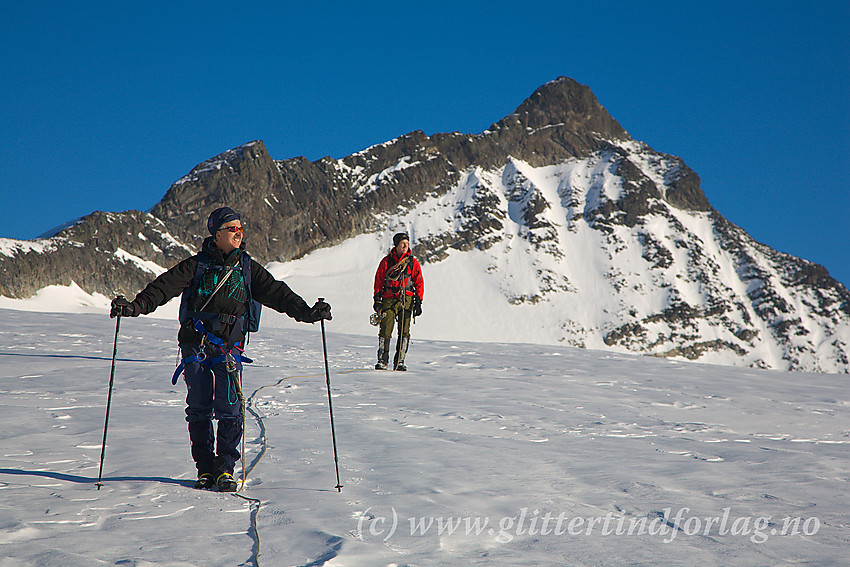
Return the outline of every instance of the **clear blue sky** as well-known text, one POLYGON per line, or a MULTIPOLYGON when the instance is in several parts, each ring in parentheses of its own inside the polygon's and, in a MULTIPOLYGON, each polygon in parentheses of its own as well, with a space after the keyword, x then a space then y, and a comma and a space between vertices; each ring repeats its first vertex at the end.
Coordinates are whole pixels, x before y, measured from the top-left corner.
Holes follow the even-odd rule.
POLYGON ((660 151, 678 155, 702 177, 704 193, 721 213, 767 245, 825 265, 836 278, 850 286, 850 44, 850 2, 527 2, 330 2, 292 6, 289 2, 0 2, 0 191, 6 211, 0 236, 27 239, 94 210, 148 209, 162 197, 170 185, 199 162, 247 141, 262 138, 274 159, 341 157, 413 130, 479 132, 512 111, 540 85, 563 74, 591 87, 601 102, 631 135, 660 151))

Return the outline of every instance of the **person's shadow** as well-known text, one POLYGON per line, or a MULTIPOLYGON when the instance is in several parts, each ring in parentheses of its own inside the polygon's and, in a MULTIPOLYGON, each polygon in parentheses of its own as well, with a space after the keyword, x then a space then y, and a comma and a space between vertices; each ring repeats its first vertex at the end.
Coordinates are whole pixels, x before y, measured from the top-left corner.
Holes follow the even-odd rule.
MULTIPOLYGON (((98 480, 94 477, 87 477, 49 471, 37 471, 14 469, 0 468, 0 475, 32 476, 36 476, 81 484, 91 484, 95 485, 98 480)), ((164 484, 168 484, 187 487, 193 487, 196 480, 188 479, 176 479, 167 477, 145 476, 108 476, 101 479, 101 483, 129 481, 158 482, 164 484)), ((335 490, 318 488, 280 487, 278 489, 287 490, 310 491, 323 492, 339 492, 335 490)))
MULTIPOLYGON (((0 468, 0 475, 36 476, 81 484, 97 484, 97 478, 80 476, 48 471, 36 471, 13 469, 0 468)), ((134 481, 157 482, 165 484, 171 484, 190 487, 194 485, 195 480, 183 479, 177 479, 165 477, 139 476, 111 476, 100 479, 103 484, 107 482, 134 481)))
MULTIPOLYGON (((0 352, 0 356, 28 357, 37 358, 81 359, 88 360, 100 360, 109 362, 113 359, 110 357, 82 355, 62 354, 32 353, 0 352)), ((162 362, 157 360, 132 359, 126 358, 116 358, 116 362, 132 362, 149 363, 162 362)))

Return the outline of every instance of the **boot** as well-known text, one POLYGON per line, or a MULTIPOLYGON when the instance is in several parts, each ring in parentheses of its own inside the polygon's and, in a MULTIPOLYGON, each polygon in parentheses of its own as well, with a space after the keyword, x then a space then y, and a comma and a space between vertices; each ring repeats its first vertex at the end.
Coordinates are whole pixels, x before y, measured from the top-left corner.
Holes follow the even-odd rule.
POLYGON ((400 337, 397 342, 397 346, 394 361, 394 370, 401 371, 407 371, 404 361, 409 345, 409 337, 400 337))
POLYGON ((207 490, 211 488, 214 484, 213 474, 209 473, 201 473, 193 488, 207 490))
POLYGON ((377 354, 378 359, 374 369, 378 370, 386 370, 387 368, 389 355, 390 339, 383 337, 379 337, 379 342, 377 354))
POLYGON ((236 492, 238 487, 237 483, 231 474, 225 472, 220 474, 216 480, 216 486, 220 492, 236 492))

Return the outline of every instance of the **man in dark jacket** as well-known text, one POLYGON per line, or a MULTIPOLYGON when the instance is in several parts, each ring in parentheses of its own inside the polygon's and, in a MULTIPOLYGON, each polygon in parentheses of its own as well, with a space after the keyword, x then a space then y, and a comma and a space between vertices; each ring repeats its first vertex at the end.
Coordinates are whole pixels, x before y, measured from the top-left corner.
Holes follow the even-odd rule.
POLYGON ((183 359, 181 366, 187 386, 186 411, 192 454, 198 473, 196 488, 211 488, 214 484, 221 491, 235 492, 237 486, 233 476, 235 463, 241 456, 237 448, 243 432, 243 413, 241 387, 242 351, 252 315, 256 317, 253 301, 286 314, 300 322, 314 322, 331 318, 330 305, 319 301, 311 308, 283 282, 277 280, 262 266, 248 256, 244 249, 241 215, 226 206, 212 211, 208 221, 209 237, 205 239, 200 253, 181 262, 155 279, 130 302, 120 296, 112 301, 111 317, 149 314, 182 292, 181 321, 178 340, 183 359), (213 427, 213 418, 218 422, 217 432, 213 427))
POLYGON ((394 370, 406 371, 405 358, 409 346, 411 318, 422 314, 422 300, 424 296, 424 283, 420 264, 412 254, 410 250, 409 236, 405 233, 397 233, 393 239, 393 249, 381 261, 376 272, 374 283, 373 308, 380 318, 378 358, 375 368, 384 371, 388 365, 390 344, 395 321, 399 323, 399 332, 393 366, 394 370))

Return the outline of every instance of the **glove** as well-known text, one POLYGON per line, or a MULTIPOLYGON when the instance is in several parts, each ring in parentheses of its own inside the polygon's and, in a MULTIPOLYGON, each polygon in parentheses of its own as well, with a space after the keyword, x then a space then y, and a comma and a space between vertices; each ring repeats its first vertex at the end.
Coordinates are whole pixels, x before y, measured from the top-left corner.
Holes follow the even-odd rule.
POLYGON ((130 302, 122 296, 119 296, 112 300, 111 305, 110 317, 113 318, 120 316, 127 317, 134 317, 138 316, 140 311, 139 306, 132 302, 130 302))
POLYGON ((413 309, 412 313, 413 317, 417 317, 421 315, 422 313, 422 302, 420 298, 415 296, 414 300, 413 309))
POLYGON ((332 320, 331 310, 331 306, 327 303, 323 301, 317 301, 308 313, 305 319, 305 322, 316 322, 322 320, 332 320))
POLYGON ((379 294, 374 295, 373 307, 373 311, 377 313, 381 311, 382 304, 382 300, 379 294))

